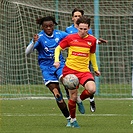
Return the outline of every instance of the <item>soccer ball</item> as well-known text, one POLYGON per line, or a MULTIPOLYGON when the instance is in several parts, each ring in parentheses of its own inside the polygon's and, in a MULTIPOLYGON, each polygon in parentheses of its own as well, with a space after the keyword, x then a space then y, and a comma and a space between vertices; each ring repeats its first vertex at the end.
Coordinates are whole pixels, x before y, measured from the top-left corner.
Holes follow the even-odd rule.
POLYGON ((79 87, 79 81, 77 76, 73 74, 70 74, 66 75, 63 79, 63 84, 66 88, 71 90, 75 89, 79 87))

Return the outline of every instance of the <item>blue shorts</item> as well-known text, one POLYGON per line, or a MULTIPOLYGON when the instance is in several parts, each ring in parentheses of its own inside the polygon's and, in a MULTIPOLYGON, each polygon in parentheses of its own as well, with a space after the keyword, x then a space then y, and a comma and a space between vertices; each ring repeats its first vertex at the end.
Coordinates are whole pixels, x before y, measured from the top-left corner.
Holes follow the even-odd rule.
POLYGON ((53 83, 57 82, 57 84, 62 76, 62 71, 64 67, 65 64, 64 63, 60 63, 60 66, 57 70, 53 65, 43 66, 45 65, 40 65, 41 71, 42 69, 42 74, 44 82, 45 85, 49 84, 51 82, 55 82, 53 83))

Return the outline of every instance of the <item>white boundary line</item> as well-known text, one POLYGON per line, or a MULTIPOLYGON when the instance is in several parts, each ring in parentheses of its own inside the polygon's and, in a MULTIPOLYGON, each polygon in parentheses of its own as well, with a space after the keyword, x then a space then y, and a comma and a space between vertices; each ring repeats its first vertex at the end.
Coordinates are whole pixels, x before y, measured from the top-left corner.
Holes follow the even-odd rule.
MULTIPOLYGON (((15 116, 20 117, 31 117, 36 116, 40 117, 45 116, 64 116, 61 114, 25 114, 21 113, 23 114, 15 113, 17 114, 7 113, 1 113, 0 116, 5 116, 9 117, 12 116, 17 117, 15 116)), ((87 117, 87 116, 91 117, 89 116, 93 117, 97 116, 101 117, 102 115, 102 117, 115 116, 121 117, 122 115, 122 117, 127 116, 131 116, 127 114, 76 114, 76 116, 80 116, 87 117)))
MULTIPOLYGON (((52 97, 21 97, 19 98, 0 98, 0 100, 46 100, 44 99, 48 100, 52 100, 56 98, 52 97)), ((133 98, 94 98, 97 100, 133 100, 133 98)), ((66 99, 67 101, 67 98, 63 98, 66 99)), ((86 100, 88 100, 87 98, 86 100)))

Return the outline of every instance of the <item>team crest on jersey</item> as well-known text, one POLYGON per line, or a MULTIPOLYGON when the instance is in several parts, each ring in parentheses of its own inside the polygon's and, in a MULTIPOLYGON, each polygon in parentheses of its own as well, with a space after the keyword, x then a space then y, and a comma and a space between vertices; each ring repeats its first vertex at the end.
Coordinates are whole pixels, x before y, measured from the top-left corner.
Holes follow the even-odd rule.
POLYGON ((91 42, 87 42, 90 47, 92 45, 91 42))
POLYGON ((59 40, 59 38, 55 38, 56 44, 59 40))
POLYGON ((44 49, 47 53, 49 51, 48 47, 45 47, 44 49))

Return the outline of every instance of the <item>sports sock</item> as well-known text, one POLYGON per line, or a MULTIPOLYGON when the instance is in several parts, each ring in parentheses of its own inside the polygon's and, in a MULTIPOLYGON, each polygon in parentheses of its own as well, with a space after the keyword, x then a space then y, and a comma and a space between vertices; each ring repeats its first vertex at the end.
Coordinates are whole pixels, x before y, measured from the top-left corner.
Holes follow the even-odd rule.
POLYGON ((83 101, 79 98, 81 97, 79 95, 77 98, 77 103, 81 103, 83 101))
POLYGON ((94 94, 90 96, 90 99, 93 99, 94 98, 94 94))
POLYGON ((90 98, 90 102, 94 101, 94 97, 92 98, 90 98))
POLYGON ((70 116, 65 118, 68 120, 72 119, 71 118, 70 116))
POLYGON ((68 103, 68 105, 70 113, 71 118, 75 118, 76 110, 76 102, 72 100, 69 100, 68 103))
POLYGON ((71 122, 72 124, 75 120, 76 122, 76 118, 71 118, 71 122))
POLYGON ((86 90, 85 90, 81 93, 80 98, 82 101, 91 96, 91 94, 86 90))
POLYGON ((62 112, 65 117, 68 118, 69 116, 69 112, 66 106, 64 109, 61 109, 62 112))

